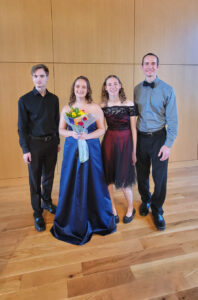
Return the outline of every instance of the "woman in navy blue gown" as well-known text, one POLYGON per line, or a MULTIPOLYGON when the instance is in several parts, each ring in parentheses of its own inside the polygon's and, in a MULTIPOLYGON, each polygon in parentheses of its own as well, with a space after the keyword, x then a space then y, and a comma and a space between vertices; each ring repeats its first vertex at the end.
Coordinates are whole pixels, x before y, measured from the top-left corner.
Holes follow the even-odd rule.
POLYGON ((77 245, 81 245, 89 241, 93 233, 103 235, 116 231, 115 219, 112 211, 111 202, 105 181, 102 163, 100 143, 98 137, 104 134, 105 130, 104 125, 104 118, 101 108, 96 104, 92 102, 90 83, 86 77, 80 76, 73 82, 69 104, 63 108, 61 115, 59 129, 59 133, 66 138, 64 148, 61 176, 60 182, 59 199, 53 226, 51 229, 53 236, 60 240, 77 245), (97 117, 96 121, 88 127, 88 133, 82 133, 80 138, 86 140, 89 150, 89 160, 83 163, 79 162, 78 144, 77 142, 78 136, 66 123, 64 118, 65 114, 71 110, 70 106, 76 107, 97 117))

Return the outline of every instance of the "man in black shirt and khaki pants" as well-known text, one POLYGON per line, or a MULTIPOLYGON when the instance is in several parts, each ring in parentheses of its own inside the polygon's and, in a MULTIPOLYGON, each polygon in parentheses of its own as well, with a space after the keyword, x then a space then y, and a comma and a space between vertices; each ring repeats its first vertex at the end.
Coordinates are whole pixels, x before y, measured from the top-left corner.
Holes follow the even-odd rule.
POLYGON ((44 208, 54 215, 56 211, 56 206, 52 204, 51 194, 52 190, 55 167, 57 159, 57 152, 60 150, 58 128, 59 124, 59 102, 57 96, 49 92, 46 88, 49 72, 47 66, 40 64, 32 67, 31 72, 34 85, 34 89, 20 98, 18 104, 18 126, 19 140, 23 153, 24 162, 28 164, 31 202, 34 213, 35 227, 37 231, 45 231, 45 223, 42 214, 44 208), (41 177, 42 179, 42 192, 41 189, 41 177), (43 201, 41 206, 41 197, 43 201))

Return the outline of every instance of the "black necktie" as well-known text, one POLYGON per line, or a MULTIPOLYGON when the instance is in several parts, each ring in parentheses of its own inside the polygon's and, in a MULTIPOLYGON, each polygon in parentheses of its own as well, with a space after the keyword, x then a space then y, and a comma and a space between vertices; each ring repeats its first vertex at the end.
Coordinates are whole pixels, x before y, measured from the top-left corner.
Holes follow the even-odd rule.
POLYGON ((152 90, 155 86, 155 83, 153 82, 150 83, 146 81, 144 81, 143 84, 143 86, 148 86, 152 88, 152 90))

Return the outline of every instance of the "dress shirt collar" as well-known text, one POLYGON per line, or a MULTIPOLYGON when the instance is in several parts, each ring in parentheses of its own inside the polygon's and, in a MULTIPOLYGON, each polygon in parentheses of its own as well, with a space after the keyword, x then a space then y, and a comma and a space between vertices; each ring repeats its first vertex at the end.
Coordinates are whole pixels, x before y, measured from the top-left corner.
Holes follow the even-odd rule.
MULTIPOLYGON (((34 86, 33 90, 33 94, 36 96, 41 95, 42 96, 36 88, 34 86)), ((44 97, 49 93, 47 89, 46 88, 46 93, 44 97)))

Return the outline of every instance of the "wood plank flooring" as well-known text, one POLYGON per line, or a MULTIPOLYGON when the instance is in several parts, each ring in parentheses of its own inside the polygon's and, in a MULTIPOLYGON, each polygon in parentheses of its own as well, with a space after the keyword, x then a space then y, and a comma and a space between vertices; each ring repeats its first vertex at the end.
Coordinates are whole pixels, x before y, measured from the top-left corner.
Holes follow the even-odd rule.
MULTIPOLYGON (((37 233, 33 225, 32 209, 30 205, 28 179, 24 178, 5 180, 0 180, 0 300, 41 300, 67 300, 140 300, 144 299, 157 300, 198 300, 198 161, 169 163, 168 188, 166 202, 164 206, 167 229, 162 232, 156 231, 150 214, 146 217, 141 217, 138 212, 140 197, 135 185, 134 190, 134 205, 137 211, 135 219, 129 224, 118 223, 117 232, 104 237, 95 235, 90 242, 83 246, 75 246, 57 240, 49 233, 54 217, 45 211, 44 216, 47 226, 46 232, 37 233)), ((125 213, 126 204, 121 191, 115 191, 117 208, 121 220, 125 213)), ((59 175, 55 179, 53 194, 54 203, 57 203, 59 184, 59 175)))

